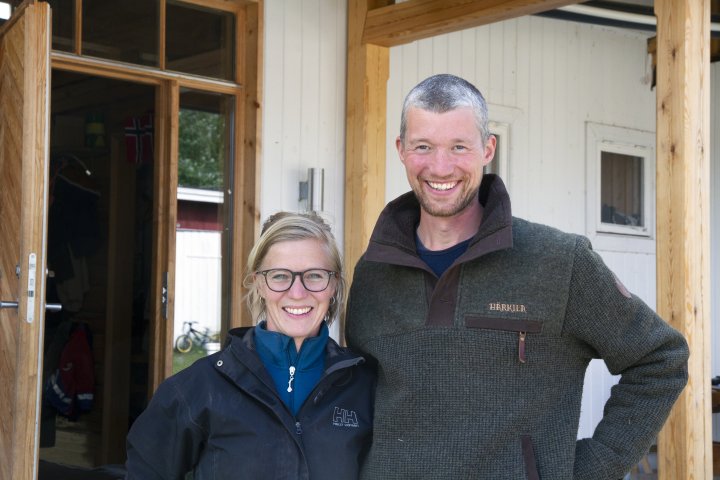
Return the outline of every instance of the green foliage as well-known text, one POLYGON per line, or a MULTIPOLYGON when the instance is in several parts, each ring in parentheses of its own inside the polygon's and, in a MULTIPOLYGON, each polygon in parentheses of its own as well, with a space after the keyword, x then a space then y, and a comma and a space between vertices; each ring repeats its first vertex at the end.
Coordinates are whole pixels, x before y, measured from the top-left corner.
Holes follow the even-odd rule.
POLYGON ((178 185, 185 187, 216 190, 223 190, 223 170, 225 155, 225 144, 224 140, 226 126, 223 116, 215 113, 205 112, 196 110, 182 109, 179 113, 179 146, 178 185))

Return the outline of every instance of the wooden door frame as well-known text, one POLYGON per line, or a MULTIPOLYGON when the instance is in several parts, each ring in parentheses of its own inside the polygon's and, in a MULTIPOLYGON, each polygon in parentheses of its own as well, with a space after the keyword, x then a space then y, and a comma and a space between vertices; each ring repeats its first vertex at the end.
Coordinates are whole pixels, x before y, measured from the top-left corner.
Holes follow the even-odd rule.
POLYGON ((228 271, 231 281, 228 292, 231 308, 226 329, 253 324, 243 302, 245 291, 242 285, 245 262, 255 240, 259 227, 259 156, 262 35, 262 1, 193 0, 189 3, 236 13, 236 81, 214 80, 146 67, 130 65, 55 51, 51 53, 52 68, 156 86, 156 127, 155 144, 157 163, 154 182, 155 198, 153 225, 154 230, 153 259, 154 276, 150 294, 151 300, 150 395, 155 391, 160 382, 172 373, 172 341, 173 331, 174 297, 175 233, 177 214, 177 172, 179 91, 184 88, 235 96, 234 169, 231 183, 234 194, 231 258, 228 271))

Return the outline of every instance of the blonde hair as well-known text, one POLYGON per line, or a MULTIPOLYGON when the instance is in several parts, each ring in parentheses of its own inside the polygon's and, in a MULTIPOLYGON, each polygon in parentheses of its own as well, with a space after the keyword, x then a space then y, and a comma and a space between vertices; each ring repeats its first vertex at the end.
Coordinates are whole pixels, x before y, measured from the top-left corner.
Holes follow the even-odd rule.
POLYGON ((325 249, 333 271, 337 272, 335 292, 328 308, 326 319, 329 326, 344 310, 345 294, 345 285, 342 261, 334 236, 329 225, 315 212, 302 213, 284 212, 279 212, 271 216, 264 224, 260 237, 253 247, 248 257, 246 274, 243 284, 248 290, 246 301, 248 308, 253 319, 256 323, 265 316, 265 303, 260 294, 259 288, 255 275, 271 247, 279 242, 312 239, 319 240, 325 249))

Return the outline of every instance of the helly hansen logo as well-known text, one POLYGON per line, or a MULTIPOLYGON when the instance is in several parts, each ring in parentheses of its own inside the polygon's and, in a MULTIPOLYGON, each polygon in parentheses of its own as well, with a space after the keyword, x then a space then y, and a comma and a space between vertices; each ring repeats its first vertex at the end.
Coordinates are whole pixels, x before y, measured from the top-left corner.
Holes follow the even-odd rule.
POLYGON ((343 409, 338 407, 334 407, 332 422, 333 426, 342 427, 350 427, 357 428, 359 425, 357 418, 356 412, 351 410, 343 409))
POLYGON ((516 304, 494 303, 489 303, 488 305, 490 311, 506 312, 517 313, 527 313, 525 305, 521 304, 516 304))

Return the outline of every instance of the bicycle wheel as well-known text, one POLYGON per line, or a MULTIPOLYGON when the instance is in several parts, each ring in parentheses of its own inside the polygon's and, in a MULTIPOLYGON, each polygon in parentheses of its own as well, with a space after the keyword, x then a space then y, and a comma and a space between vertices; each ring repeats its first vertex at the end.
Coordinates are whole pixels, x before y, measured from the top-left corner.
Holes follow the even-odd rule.
POLYGON ((193 343, 191 338, 188 335, 184 334, 179 336, 176 340, 175 345, 176 350, 181 353, 188 353, 192 349, 193 343))

